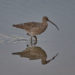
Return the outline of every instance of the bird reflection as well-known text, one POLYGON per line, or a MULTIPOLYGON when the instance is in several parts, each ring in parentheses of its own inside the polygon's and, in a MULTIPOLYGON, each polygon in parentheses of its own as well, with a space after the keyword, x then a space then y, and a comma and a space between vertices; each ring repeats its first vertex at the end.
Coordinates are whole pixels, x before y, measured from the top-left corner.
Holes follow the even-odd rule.
POLYGON ((55 59, 58 54, 58 53, 50 59, 48 61, 47 59, 47 55, 45 51, 40 47, 36 46, 30 46, 32 47, 27 47, 24 51, 20 52, 15 52, 11 54, 15 55, 19 55, 21 57, 29 58, 29 60, 34 60, 41 59, 41 63, 44 64, 46 64, 55 59))

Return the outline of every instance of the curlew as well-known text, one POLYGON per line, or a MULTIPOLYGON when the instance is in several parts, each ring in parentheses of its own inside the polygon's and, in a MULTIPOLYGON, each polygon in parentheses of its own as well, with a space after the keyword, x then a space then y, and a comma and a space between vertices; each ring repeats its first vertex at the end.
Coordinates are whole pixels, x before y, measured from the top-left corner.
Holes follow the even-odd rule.
POLYGON ((59 30, 58 26, 50 20, 49 21, 48 17, 44 16, 42 19, 42 20, 41 24, 40 22, 30 22, 19 24, 13 24, 13 27, 20 28, 20 29, 24 29, 27 33, 27 34, 31 36, 31 46, 32 44, 32 37, 36 38, 35 39, 35 41, 34 45, 37 44, 37 39, 36 35, 39 35, 45 31, 48 25, 47 21, 48 22, 49 22, 54 25, 57 29, 58 30, 59 30))

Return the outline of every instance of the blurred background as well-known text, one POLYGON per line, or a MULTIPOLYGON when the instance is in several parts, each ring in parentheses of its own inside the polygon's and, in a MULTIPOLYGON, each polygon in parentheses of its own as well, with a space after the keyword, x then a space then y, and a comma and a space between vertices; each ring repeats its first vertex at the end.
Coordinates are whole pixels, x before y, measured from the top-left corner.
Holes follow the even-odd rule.
POLYGON ((51 75, 74 75, 75 73, 75 38, 75 0, 0 0, 0 75, 31 75, 51 75), (48 16, 50 20, 57 24, 60 29, 60 31, 57 31, 56 28, 49 23, 48 26, 47 30, 42 34, 38 36, 38 42, 37 46, 41 47, 42 48, 46 51, 48 58, 48 59, 55 55, 58 51, 59 53, 59 54, 54 61, 51 62, 46 65, 42 65, 40 61, 41 60, 33 60, 31 61, 25 58, 21 58, 18 56, 14 56, 10 53, 15 52, 22 51, 26 48, 26 44, 30 42, 26 41, 17 41, 15 44, 13 41, 18 38, 24 38, 29 39, 29 37, 27 36, 25 31, 20 29, 14 28, 13 29, 12 24, 16 24, 21 23, 34 21, 39 22, 41 22, 43 16, 48 16))

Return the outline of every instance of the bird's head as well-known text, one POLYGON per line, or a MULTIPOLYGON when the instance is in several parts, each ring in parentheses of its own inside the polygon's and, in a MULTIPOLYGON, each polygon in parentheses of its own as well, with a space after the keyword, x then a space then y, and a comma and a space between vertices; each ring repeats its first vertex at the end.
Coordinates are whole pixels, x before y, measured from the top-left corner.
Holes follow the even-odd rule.
POLYGON ((43 22, 47 22, 48 21, 49 22, 56 27, 57 30, 59 30, 59 27, 53 22, 49 19, 47 18, 49 17, 45 16, 42 18, 43 22))

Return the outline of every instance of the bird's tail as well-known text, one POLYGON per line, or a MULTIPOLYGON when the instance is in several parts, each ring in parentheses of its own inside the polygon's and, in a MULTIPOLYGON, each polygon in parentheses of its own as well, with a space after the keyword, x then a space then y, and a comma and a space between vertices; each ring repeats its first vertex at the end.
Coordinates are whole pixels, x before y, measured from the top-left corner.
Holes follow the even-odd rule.
POLYGON ((24 29, 24 25, 22 24, 13 24, 12 26, 17 28, 24 29))
POLYGON ((16 52, 11 54, 15 55, 21 55, 23 53, 21 52, 16 52))

